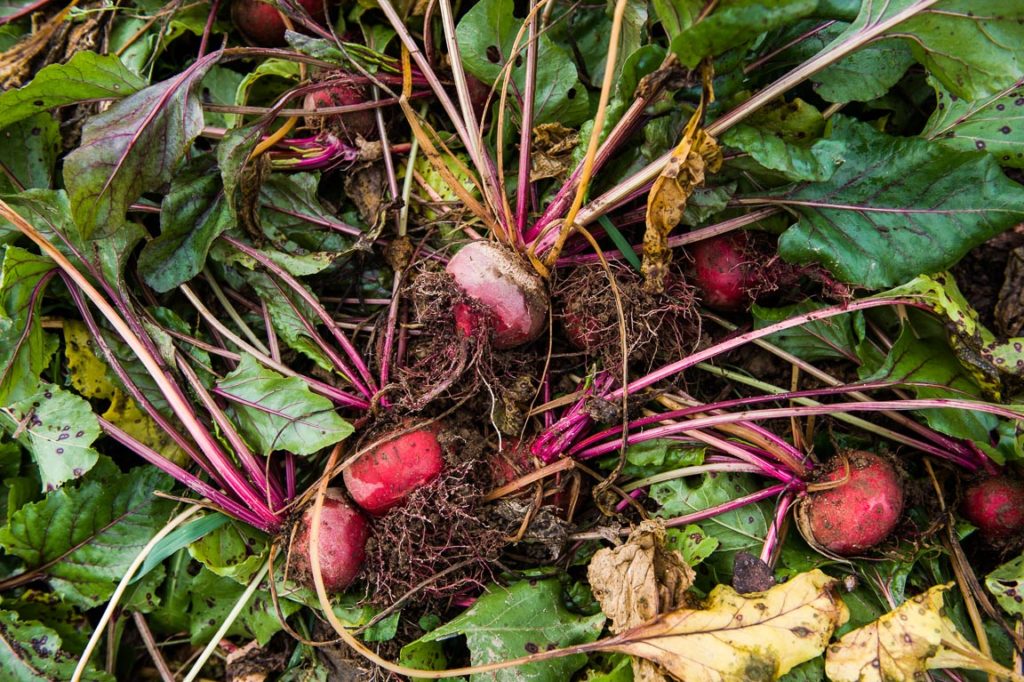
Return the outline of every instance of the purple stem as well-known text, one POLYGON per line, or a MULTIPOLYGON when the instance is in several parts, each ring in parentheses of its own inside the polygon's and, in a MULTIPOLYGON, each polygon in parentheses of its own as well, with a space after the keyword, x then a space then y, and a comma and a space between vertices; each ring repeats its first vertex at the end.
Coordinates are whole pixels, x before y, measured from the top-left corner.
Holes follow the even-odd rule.
POLYGON ((219 10, 220 0, 212 0, 208 14, 207 20, 203 32, 200 45, 198 50, 197 59, 201 59, 205 55, 209 39, 216 16, 219 10))
POLYGON ((762 549, 760 557, 761 561, 770 566, 774 565, 773 557, 780 538, 779 534, 784 523, 790 507, 794 500, 794 493, 788 490, 780 499, 777 505, 775 515, 772 523, 768 530, 762 549))
POLYGON ((109 421, 98 416, 99 423, 104 432, 143 459, 198 494, 208 499, 228 514, 250 525, 270 533, 276 532, 279 527, 279 522, 271 523, 224 493, 218 490, 131 436, 109 421))
MULTIPOLYGON (((897 411, 950 408, 978 411, 1017 420, 1024 419, 1024 415, 1003 407, 979 402, 954 399, 904 399, 906 400, 835 403, 826 405, 796 406, 711 415, 647 430, 628 437, 628 444, 724 424, 759 420, 829 414, 839 412, 866 412, 887 409, 897 411)), ((618 449, 619 443, 615 441, 594 446, 577 453, 578 458, 588 458, 606 454, 618 449)), ((975 471, 979 466, 972 460, 964 460, 962 455, 936 449, 935 455, 954 462, 975 471)))
POLYGON ((253 454, 232 424, 183 357, 178 356, 178 365, 192 388, 214 420, 221 432, 230 444, 249 479, 266 496, 268 508, 272 511, 284 507, 283 491, 278 481, 268 478, 263 462, 253 454))
POLYGON ((351 383, 366 397, 371 399, 376 391, 371 373, 359 354, 345 335, 338 329, 330 315, 322 306, 317 299, 308 292, 299 281, 264 254, 235 238, 225 234, 221 237, 237 249, 255 259, 281 279, 313 309, 330 331, 358 371, 358 375, 349 370, 351 383), (360 375, 365 383, 359 382, 360 375))
POLYGON ((670 528, 681 526, 715 517, 715 516, 729 512, 774 496, 787 490, 791 487, 786 484, 780 483, 761 490, 700 511, 666 520, 665 527, 670 528))
POLYGON ((628 493, 628 499, 621 500, 615 507, 616 511, 621 513, 631 505, 631 500, 638 500, 644 498, 647 494, 644 489, 637 489, 628 493))

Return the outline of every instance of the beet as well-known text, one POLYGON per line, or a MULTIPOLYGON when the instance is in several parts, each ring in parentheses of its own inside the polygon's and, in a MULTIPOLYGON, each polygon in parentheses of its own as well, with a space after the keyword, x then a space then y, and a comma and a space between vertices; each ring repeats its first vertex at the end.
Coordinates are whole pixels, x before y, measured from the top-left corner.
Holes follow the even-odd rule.
POLYGON ((412 492, 439 477, 444 464, 442 451, 435 429, 421 428, 384 441, 352 463, 343 473, 345 484, 354 501, 365 510, 374 515, 382 515, 405 500, 412 492))
MULTIPOLYGON (((861 451, 846 452, 845 460, 849 465, 849 478, 837 486, 809 494, 801 504, 799 511, 801 532, 815 545, 833 554, 844 556, 857 555, 877 545, 887 538, 900 520, 904 504, 904 493, 899 474, 889 461, 873 453, 861 451)), ((818 481, 823 483, 843 480, 846 474, 844 458, 836 458, 818 481)))
MULTIPOLYGON (((352 83, 339 81, 307 95, 304 101, 304 108, 311 110, 322 108, 360 104, 368 101, 365 89, 352 83)), ((367 139, 373 137, 377 131, 376 118, 372 110, 368 109, 327 117, 321 120, 321 125, 328 125, 335 124, 351 137, 357 136, 367 139)))
POLYGON ((702 302, 710 308, 725 312, 732 312, 746 309, 752 303, 751 288, 756 282, 756 262, 749 247, 748 235, 744 232, 737 232, 700 241, 693 246, 691 252, 695 260, 695 274, 696 284, 701 293, 702 302))
MULTIPOLYGON (((278 10, 273 5, 257 0, 233 0, 231 7, 231 20, 248 42, 258 46, 269 47, 285 46, 285 25, 278 10)), ((308 12, 315 21, 322 24, 326 20, 323 0, 296 0, 308 12)))
POLYGON ((1014 478, 1000 477, 983 479, 974 483, 967 488, 961 506, 961 513, 966 519, 979 528, 983 537, 989 541, 1002 542, 1024 533, 1024 482, 1014 478))
POLYGON ((595 316, 586 314, 582 312, 566 312, 562 317, 563 326, 568 340, 575 348, 588 351, 596 347, 601 339, 601 332, 606 325, 595 316))
POLYGON ((498 245, 487 241, 475 241, 462 248, 449 262, 447 270, 461 290, 478 304, 488 315, 481 315, 466 303, 456 304, 454 312, 457 328, 464 334, 472 336, 485 324, 489 325, 494 347, 500 349, 511 348, 536 339, 544 329, 549 305, 543 282, 517 254, 498 245))
MULTIPOLYGON (((369 532, 368 524, 364 516, 347 501, 343 491, 338 488, 330 488, 326 492, 320 519, 319 550, 320 566, 325 588, 329 592, 341 592, 351 584, 361 571, 365 558, 365 550, 369 532)), ((299 578, 308 584, 312 583, 312 575, 310 555, 310 529, 313 511, 311 506, 304 513, 297 528, 289 562, 299 578)))

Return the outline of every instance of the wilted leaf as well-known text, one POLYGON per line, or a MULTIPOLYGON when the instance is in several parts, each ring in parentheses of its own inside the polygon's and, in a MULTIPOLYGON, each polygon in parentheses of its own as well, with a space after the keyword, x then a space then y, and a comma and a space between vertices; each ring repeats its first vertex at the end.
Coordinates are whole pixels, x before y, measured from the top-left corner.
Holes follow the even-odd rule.
POLYGON ((905 296, 920 299, 947 323, 950 344, 963 366, 969 370, 974 381, 992 397, 998 398, 1001 392, 1001 375, 1024 376, 1024 338, 1012 338, 1002 342, 981 322, 979 314, 969 303, 960 291, 954 277, 948 273, 938 273, 933 276, 921 275, 903 286, 890 290, 889 294, 899 297, 905 296))
POLYGON ((645 279, 645 288, 658 293, 664 289, 664 280, 671 257, 671 252, 668 246, 668 235, 681 220, 691 193, 704 182, 705 174, 717 172, 722 165, 722 153, 715 140, 699 127, 704 110, 703 103, 692 116, 683 132, 682 139, 672 152, 670 158, 654 183, 648 196, 646 216, 646 229, 643 242, 643 272, 645 279))
POLYGON ((932 81, 936 91, 937 104, 921 135, 950 148, 964 150, 984 150, 991 154, 1001 166, 1024 169, 1024 82, 1019 81, 1015 86, 992 96, 972 101, 949 93, 942 85, 932 81))
MULTIPOLYGON (((70 679, 77 665, 78 657, 62 650, 62 641, 57 632, 37 621, 22 621, 14 611, 0 610, 0 677, 7 682, 38 682, 42 680, 58 681, 70 679)), ((81 679, 93 682, 113 681, 113 677, 89 665, 81 679)))
POLYGON ((37 392, 7 406, 0 407, 0 422, 7 433, 30 453, 39 470, 42 485, 45 490, 53 490, 67 481, 81 476, 95 465, 99 456, 91 446, 100 433, 99 424, 88 402, 82 398, 51 384, 39 385, 37 392))
POLYGON ((688 682, 739 682, 749 680, 775 680, 796 666, 821 655, 836 628, 845 622, 848 616, 846 608, 835 592, 837 581, 815 568, 760 594, 740 595, 728 586, 720 585, 711 592, 703 609, 681 609, 608 640, 601 650, 626 653, 656 662, 676 679, 688 682))
POLYGON ((146 83, 124 66, 118 57, 111 55, 99 55, 93 52, 83 51, 75 53, 67 63, 49 65, 39 71, 30 83, 20 88, 10 89, 0 95, 0 129, 39 112, 85 100, 125 97, 145 87, 146 83))
POLYGON ((83 323, 68 319, 64 324, 65 352, 70 384, 83 396, 90 399, 107 400, 109 404, 102 417, 120 428, 137 440, 172 460, 182 463, 187 457, 164 430, 158 426, 122 388, 120 384, 115 382, 106 363, 97 356, 88 330, 83 323))
MULTIPOLYGON (((588 568, 588 581, 603 611, 612 621, 610 629, 613 633, 619 633, 642 624, 662 614, 688 604, 686 591, 693 583, 694 573, 679 553, 666 547, 665 529, 662 522, 654 520, 643 521, 630 535, 626 543, 613 549, 601 549, 593 557, 588 568)), ((657 681, 664 679, 652 662, 635 658, 633 667, 635 680, 657 681)))
POLYGON ((944 612, 943 594, 952 584, 936 585, 926 592, 911 599, 871 624, 846 634, 839 641, 828 648, 826 659, 826 673, 832 682, 886 682, 890 680, 913 680, 929 669, 962 668, 1001 673, 1000 677, 1010 678, 1012 674, 985 657, 957 632, 955 627, 944 612))
POLYGON ((99 227, 106 234, 114 233, 124 223, 127 207, 145 191, 152 190, 169 181, 188 148, 202 130, 203 118, 200 102, 191 91, 219 56, 214 52, 172 78, 151 86, 115 104, 104 112, 88 120, 83 129, 81 145, 65 158, 64 175, 75 220, 84 236, 88 237, 99 227))
POLYGON ((805 183, 779 193, 779 203, 790 205, 801 218, 780 237, 779 250, 784 259, 800 263, 819 261, 842 280, 874 288, 898 285, 922 273, 931 273, 949 267, 973 247, 1024 219, 1024 188, 1005 177, 993 159, 985 154, 948 150, 918 138, 896 138, 879 133, 870 126, 844 116, 836 116, 831 139, 844 144, 844 162, 827 182, 805 183))
POLYGON ((1024 554, 998 567, 985 577, 985 584, 989 592, 994 596, 1001 607, 1009 614, 1020 617, 1024 614, 1024 554))
POLYGON ((548 178, 559 178, 564 176, 570 171, 573 164, 573 150, 577 147, 580 137, 579 133, 558 123, 548 123, 536 126, 533 130, 533 140, 531 150, 531 163, 530 178, 531 182, 548 178))
POLYGON ((122 475, 113 463, 107 460, 100 463, 87 480, 76 486, 66 486, 49 494, 40 501, 25 505, 12 516, 9 524, 0 530, 0 544, 5 552, 23 559, 26 570, 44 571, 52 588, 68 602, 87 608, 103 603, 112 593, 127 567, 153 535, 168 519, 174 503, 154 497, 154 490, 168 488, 171 480, 153 467, 140 467, 122 475))
POLYGON ((310 391, 306 383, 295 377, 285 377, 262 366, 250 356, 244 354, 238 368, 217 384, 221 393, 232 402, 231 410, 237 417, 243 433, 260 454, 267 455, 278 449, 300 455, 309 455, 348 437, 354 428, 337 414, 331 401, 310 391))

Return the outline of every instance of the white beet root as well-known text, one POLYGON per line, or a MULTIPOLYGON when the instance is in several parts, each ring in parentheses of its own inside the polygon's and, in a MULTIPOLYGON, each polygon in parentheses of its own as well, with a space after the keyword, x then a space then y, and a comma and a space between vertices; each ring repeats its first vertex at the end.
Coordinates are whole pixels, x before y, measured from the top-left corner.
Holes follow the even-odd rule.
MULTIPOLYGON (((548 296, 542 281, 517 254, 491 242, 477 241, 464 247, 448 262, 447 271, 465 293, 489 311, 494 348, 505 349, 520 345, 536 339, 544 329, 549 305, 548 296)), ((467 310, 455 310, 459 330, 472 333, 472 326, 478 323, 467 310)))

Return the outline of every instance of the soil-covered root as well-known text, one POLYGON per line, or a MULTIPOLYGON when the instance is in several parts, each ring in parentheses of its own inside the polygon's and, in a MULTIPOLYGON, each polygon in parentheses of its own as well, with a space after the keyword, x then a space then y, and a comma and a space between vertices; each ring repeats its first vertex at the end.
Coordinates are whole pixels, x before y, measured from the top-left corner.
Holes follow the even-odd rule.
MULTIPOLYGON (((320 517, 319 548, 320 567, 325 589, 331 593, 344 591, 362 571, 365 558, 365 548, 369 531, 366 519, 347 499, 343 490, 330 487, 326 492, 320 517)), ((310 549, 313 509, 310 505, 299 518, 289 556, 290 572, 298 579, 308 585, 313 585, 310 549)))
POLYGON ((1021 540, 1024 535, 1024 482, 1014 477, 1001 476, 984 478, 974 482, 966 488, 960 509, 962 515, 979 529, 983 538, 991 544, 996 545, 1013 544, 1014 540, 1021 540))
POLYGON ((851 451, 837 457, 829 463, 815 485, 816 490, 802 500, 797 509, 798 528, 811 545, 829 554, 841 556, 856 556, 868 551, 883 542, 892 532, 900 521, 904 507, 905 495, 900 474, 889 460, 874 453, 863 451, 851 451))
POLYGON ((375 521, 373 535, 368 543, 365 577, 368 584, 368 601, 379 606, 388 606, 409 593, 407 604, 436 604, 468 589, 482 586, 492 580, 491 567, 500 554, 505 543, 502 533, 487 521, 483 512, 482 498, 490 488, 490 475, 480 457, 483 442, 462 429, 447 429, 442 438, 446 456, 446 465, 443 474, 430 483, 417 489, 400 505, 375 521))
MULTIPOLYGON (((700 318, 697 310, 695 290, 677 272, 669 273, 665 293, 653 294, 645 290, 641 276, 632 269, 613 264, 611 268, 622 306, 627 351, 629 360, 649 360, 656 357, 677 356, 692 351, 700 336, 700 318)), ((555 285, 554 294, 558 311, 557 316, 568 339, 572 345, 604 360, 607 368, 621 365, 620 315, 607 273, 599 264, 577 267, 555 285)))

